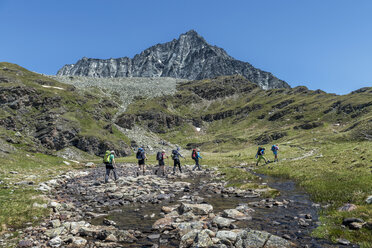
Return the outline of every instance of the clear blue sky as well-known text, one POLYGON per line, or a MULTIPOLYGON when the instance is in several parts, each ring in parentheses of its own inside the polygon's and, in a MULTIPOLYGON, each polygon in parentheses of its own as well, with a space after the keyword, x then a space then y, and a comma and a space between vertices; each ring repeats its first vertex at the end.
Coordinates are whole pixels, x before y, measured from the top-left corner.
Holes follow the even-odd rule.
POLYGON ((248 62, 258 68, 272 72, 275 76, 288 82, 291 86, 304 85, 312 89, 318 89, 341 94, 366 86, 372 86, 372 0, 310 0, 306 1, 294 0, 235 0, 231 1, 219 0, 138 0, 134 1, 94 0, 62 0, 58 1, 44 0, 0 0, 0 60, 15 63, 37 72, 48 74, 55 74, 59 68, 68 63, 74 63, 83 56, 98 58, 130 57, 155 44, 168 41, 193 28, 211 44, 224 48, 234 58, 248 62))

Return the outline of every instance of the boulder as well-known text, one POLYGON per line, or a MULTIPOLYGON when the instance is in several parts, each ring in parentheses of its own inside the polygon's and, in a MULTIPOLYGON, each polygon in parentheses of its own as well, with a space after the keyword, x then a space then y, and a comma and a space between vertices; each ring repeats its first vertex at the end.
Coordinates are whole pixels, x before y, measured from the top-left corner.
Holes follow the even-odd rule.
POLYGON ((62 245, 62 241, 60 237, 58 236, 56 237, 55 237, 48 242, 48 245, 51 247, 60 247, 62 245))
POLYGON ((156 221, 155 222, 152 227, 154 229, 162 229, 168 226, 171 226, 172 222, 172 219, 170 217, 167 217, 159 219, 156 221))
POLYGON ((79 237, 74 237, 71 244, 71 247, 78 248, 82 248, 86 246, 87 242, 87 240, 83 238, 79 237))
POLYGON ((218 216, 216 217, 211 221, 219 227, 217 228, 226 228, 230 226, 231 224, 231 223, 235 222, 235 220, 222 217, 218 216))
POLYGON ((196 237, 193 244, 192 243, 192 247, 199 248, 204 248, 209 247, 213 245, 213 243, 209 235, 208 231, 204 230, 203 230, 199 232, 196 237))
POLYGON ((217 238, 224 241, 229 241, 233 243, 236 241, 237 237, 237 233, 232 231, 218 231, 216 235, 216 239, 217 238))
POLYGON ((235 245, 236 248, 248 248, 263 247, 265 244, 265 247, 276 248, 285 248, 296 247, 296 245, 291 242, 286 240, 283 238, 276 236, 264 231, 260 231, 248 229, 246 230, 242 230, 242 231, 238 233, 235 245))
POLYGON ((372 195, 371 195, 367 197, 366 202, 368 204, 372 204, 372 195))
POLYGON ((222 216, 225 217, 238 220, 250 220, 253 218, 249 215, 247 215, 235 209, 227 209, 222 212, 222 216))
POLYGON ((179 213, 182 214, 183 214, 190 211, 194 213, 196 215, 207 215, 213 211, 213 206, 208 204, 193 204, 181 203, 181 204, 178 209, 179 213))
POLYGON ((182 248, 189 247, 193 244, 195 239, 199 232, 199 230, 192 230, 181 236, 180 246, 178 247, 182 248))
POLYGON ((45 235, 51 238, 57 237, 58 236, 64 233, 65 229, 65 227, 61 226, 63 227, 59 227, 52 229, 50 229, 45 232, 45 235))

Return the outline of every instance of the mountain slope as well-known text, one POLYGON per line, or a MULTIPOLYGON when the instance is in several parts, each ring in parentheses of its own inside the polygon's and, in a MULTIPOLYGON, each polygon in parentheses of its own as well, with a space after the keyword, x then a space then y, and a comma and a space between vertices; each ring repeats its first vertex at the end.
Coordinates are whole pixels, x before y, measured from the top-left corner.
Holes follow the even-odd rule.
POLYGON ((197 79, 211 78, 223 75, 231 75, 240 74, 252 82, 258 84, 262 89, 281 88, 290 88, 287 83, 277 78, 270 73, 254 68, 251 64, 237 60, 228 55, 223 49, 209 44, 199 35, 193 30, 179 36, 179 39, 175 39, 169 42, 162 44, 158 44, 147 49, 131 58, 126 57, 114 59, 102 59, 82 58, 75 64, 64 65, 58 72, 57 75, 85 76, 96 77, 168 77, 188 79, 192 80, 197 79))
POLYGON ((0 63, 0 138, 17 147, 31 151, 36 151, 46 153, 52 153, 71 146, 91 154, 102 155, 106 149, 116 150, 117 155, 130 155, 129 140, 112 125, 111 119, 120 107, 112 98, 105 97, 97 90, 78 91, 75 87, 68 85, 29 71, 17 65, 8 63, 0 63))
POLYGON ((130 105, 125 113, 118 117, 117 124, 126 128, 130 128, 134 125, 140 125, 173 141, 181 142, 185 146, 191 147, 197 145, 212 148, 215 144, 241 146, 247 142, 253 144, 265 144, 280 139, 293 139, 297 136, 314 132, 325 133, 335 138, 366 140, 372 140, 372 88, 367 88, 342 96, 309 90, 305 87, 298 87, 291 89, 276 89, 265 91, 241 76, 230 76, 182 83, 177 86, 178 91, 172 96, 166 96, 149 99, 140 99, 130 105), (200 133, 196 131, 195 127, 202 128, 200 133))

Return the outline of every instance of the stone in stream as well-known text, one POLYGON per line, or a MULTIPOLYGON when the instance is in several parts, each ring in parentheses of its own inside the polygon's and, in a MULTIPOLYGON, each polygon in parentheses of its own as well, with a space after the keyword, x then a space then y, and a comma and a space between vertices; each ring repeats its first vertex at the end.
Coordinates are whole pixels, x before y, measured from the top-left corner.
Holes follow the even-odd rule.
POLYGON ((285 248, 296 247, 296 245, 289 241, 264 231, 260 231, 247 229, 248 230, 243 230, 239 233, 238 233, 235 245, 236 248, 243 248, 265 247, 276 248, 285 248))
POLYGON ((216 238, 217 238, 223 241, 230 241, 228 242, 234 243, 236 241, 237 237, 237 232, 231 231, 218 231, 216 234, 216 238))
POLYGON ((155 240, 160 238, 160 234, 152 234, 146 237, 151 240, 155 240))
POLYGON ((87 242, 87 240, 83 238, 79 237, 73 237, 71 244, 72 247, 80 248, 81 246, 81 248, 86 246, 87 242))
POLYGON ((214 244, 213 243, 211 239, 208 231, 211 231, 207 229, 208 230, 203 230, 198 233, 196 237, 192 246, 192 247, 203 248, 210 247, 214 244))
POLYGON ((253 218, 249 215, 247 215, 235 209, 227 209, 222 212, 222 216, 228 218, 239 220, 250 220, 253 218))
POLYGON ((193 204, 181 203, 181 204, 178 209, 179 213, 182 214, 183 214, 190 211, 197 215, 207 215, 213 211, 213 206, 209 204, 193 204))
POLYGON ((62 241, 60 237, 58 236, 56 237, 55 237, 48 242, 48 245, 51 247, 60 247, 62 245, 62 241))
POLYGON ((352 243, 348 240, 344 239, 338 239, 336 240, 338 244, 345 245, 349 245, 352 243))
POLYGON ((155 222, 152 227, 154 229, 162 229, 168 226, 169 227, 171 226, 172 222, 172 218, 168 217, 163 218, 159 219, 156 221, 155 222))
POLYGON ((226 228, 230 226, 235 220, 222 217, 219 216, 215 217, 212 221, 212 223, 216 224, 220 229, 222 228, 226 228))
POLYGON ((180 245, 179 247, 181 248, 190 247, 193 243, 197 235, 200 230, 197 230, 195 229, 188 232, 182 236, 181 237, 180 245))

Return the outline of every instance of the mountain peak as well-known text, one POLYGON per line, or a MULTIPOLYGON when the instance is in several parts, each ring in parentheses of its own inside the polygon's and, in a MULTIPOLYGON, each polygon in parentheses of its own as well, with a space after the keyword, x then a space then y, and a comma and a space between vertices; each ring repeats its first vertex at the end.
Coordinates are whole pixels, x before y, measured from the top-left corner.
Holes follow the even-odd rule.
POLYGON ((132 58, 125 57, 116 59, 93 59, 82 58, 75 64, 66 65, 59 70, 57 75, 69 75, 99 77, 169 77, 195 80, 230 75, 242 75, 250 81, 257 84, 263 89, 278 88, 290 88, 287 83, 277 78, 270 73, 255 68, 249 63, 236 60, 227 54, 224 49, 211 45, 202 37, 195 30, 191 29, 185 33, 181 34, 178 40, 175 39, 169 42, 153 46, 136 55, 132 58))

